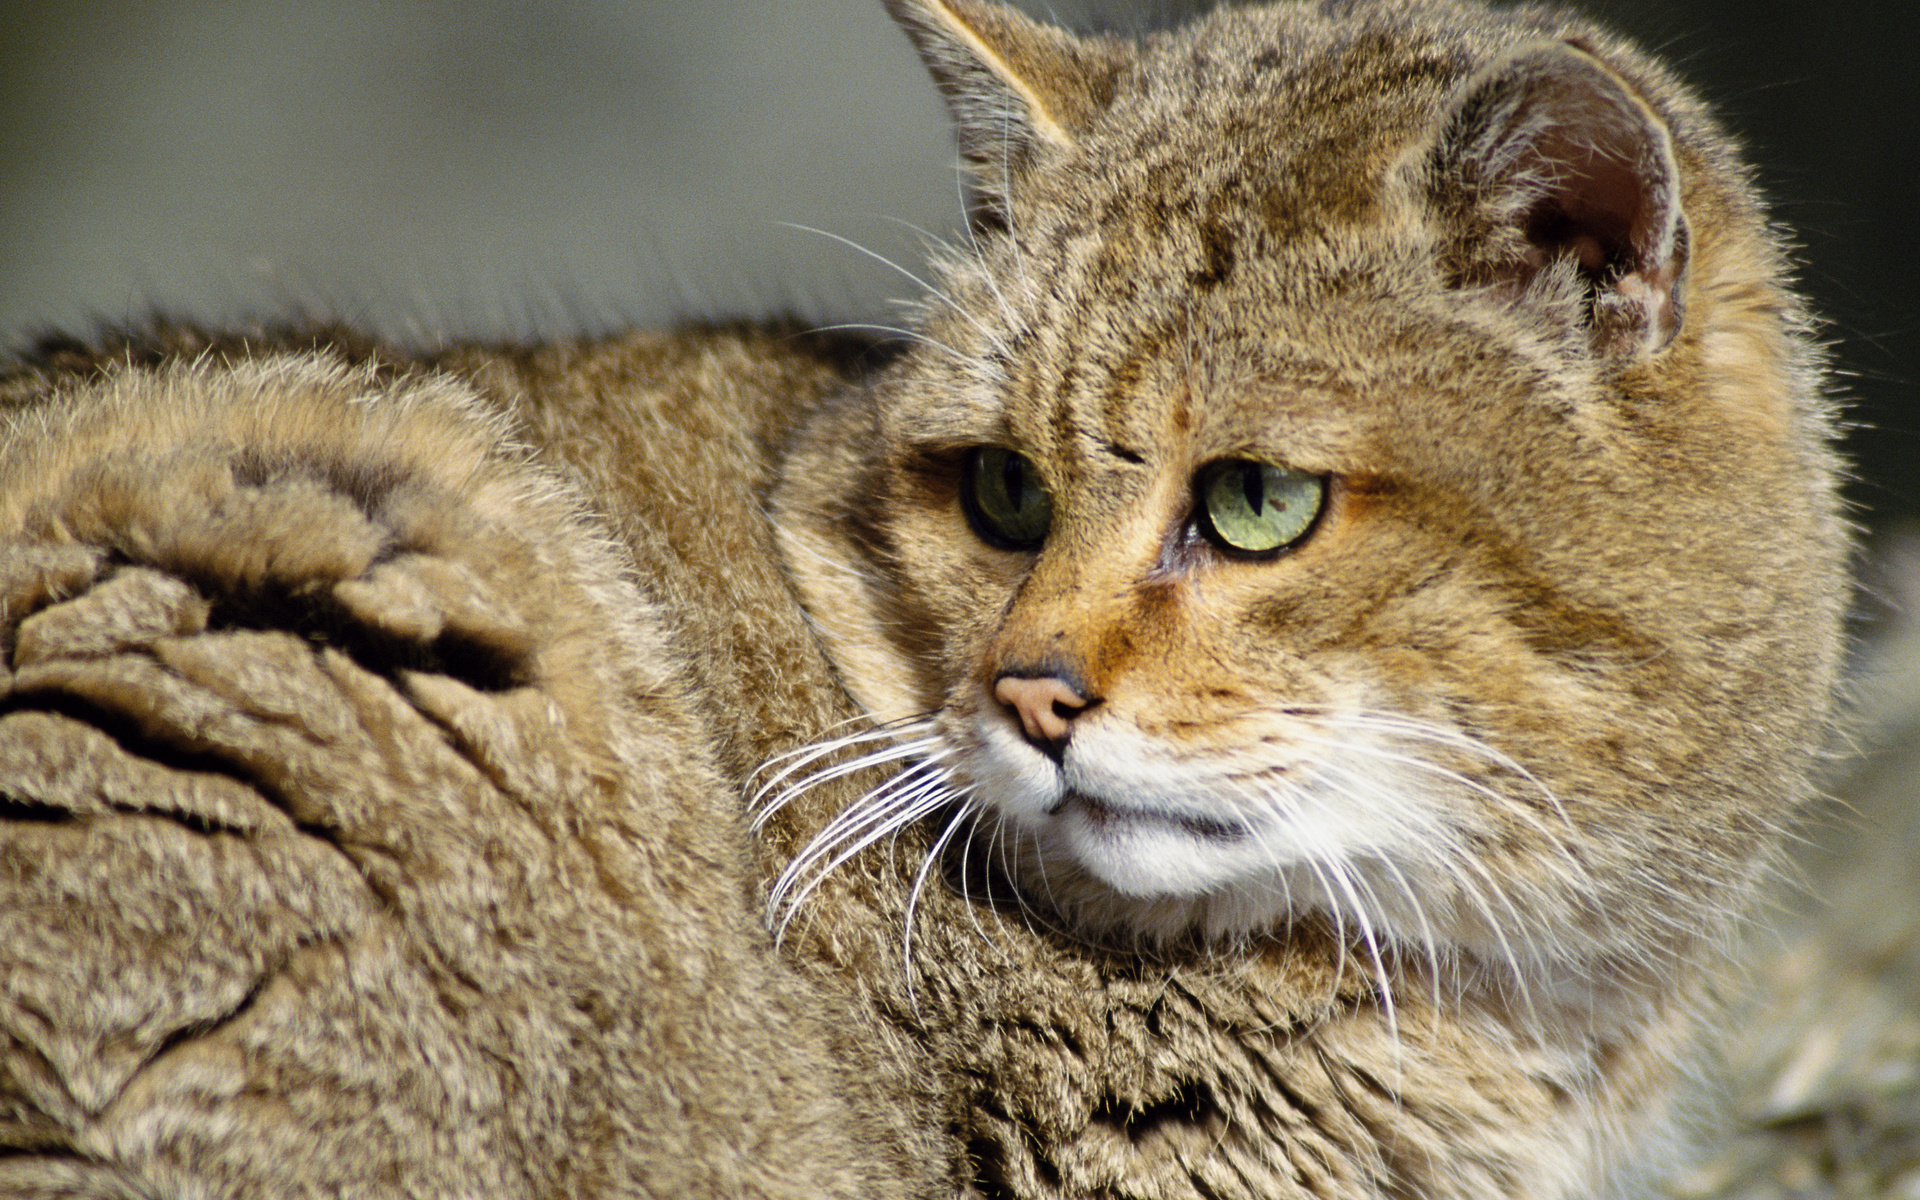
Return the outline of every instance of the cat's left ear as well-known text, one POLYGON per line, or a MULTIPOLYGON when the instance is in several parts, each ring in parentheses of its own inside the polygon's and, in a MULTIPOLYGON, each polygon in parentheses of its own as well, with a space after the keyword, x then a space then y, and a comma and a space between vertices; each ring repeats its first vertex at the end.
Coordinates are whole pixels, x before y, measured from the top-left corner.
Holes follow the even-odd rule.
POLYGON ((936 81, 953 115, 958 145, 972 183, 974 218, 1005 225, 1012 186, 1047 149, 1071 149, 1078 135, 1111 104, 1118 76, 1131 55, 1124 43, 1112 38, 1078 37, 1057 27, 1041 24, 1006 6, 981 0, 886 0, 886 8, 910 37, 936 81))
POLYGON ((1689 257, 1688 226, 1681 206, 1679 169, 1666 123, 1640 92, 1577 41, 1530 46, 1468 83, 1448 118, 1430 164, 1432 194, 1455 228, 1448 267, 1456 285, 1490 287, 1517 307, 1551 303, 1577 281, 1594 350, 1609 357, 1628 358, 1656 352, 1678 334, 1684 315, 1684 284, 1689 257))

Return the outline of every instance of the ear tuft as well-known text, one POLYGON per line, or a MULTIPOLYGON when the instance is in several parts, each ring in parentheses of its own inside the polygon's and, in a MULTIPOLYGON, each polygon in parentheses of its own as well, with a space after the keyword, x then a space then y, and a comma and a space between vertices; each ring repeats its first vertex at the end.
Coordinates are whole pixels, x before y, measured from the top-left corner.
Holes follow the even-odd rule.
POLYGON ((1586 289, 1586 314, 1595 350, 1614 357, 1656 352, 1677 334, 1683 319, 1683 288, 1689 252, 1677 164, 1665 123, 1629 84, 1584 48, 1571 42, 1527 48, 1469 83, 1436 149, 1434 193, 1458 220, 1459 243, 1453 250, 1452 274, 1457 284, 1495 287, 1519 305, 1535 299, 1542 276, 1564 277, 1567 263, 1586 289))
POLYGON ((953 115, 959 147, 974 187, 974 218, 1004 225, 1010 186, 1045 148, 1071 149, 1075 139, 1111 102, 1119 75, 1131 56, 1124 44, 1112 38, 1081 38, 985 0, 885 0, 889 12, 908 34, 936 81, 953 115))

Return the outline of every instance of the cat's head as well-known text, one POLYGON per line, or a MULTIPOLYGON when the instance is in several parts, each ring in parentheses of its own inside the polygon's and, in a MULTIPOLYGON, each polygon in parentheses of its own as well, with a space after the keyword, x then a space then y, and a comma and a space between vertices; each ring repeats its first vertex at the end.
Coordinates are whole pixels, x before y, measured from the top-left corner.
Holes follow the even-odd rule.
MULTIPOLYGON (((1037 904, 1089 935, 1152 939, 1254 937, 1319 912, 1379 950, 1513 965, 1534 978, 1609 963, 1651 965, 1722 929, 1797 803, 1824 732, 1845 591, 1827 412, 1779 252, 1720 133, 1656 66, 1584 23, 1449 4, 1301 5, 1232 9, 1139 44, 1073 36, 978 0, 889 0, 949 98, 974 192, 969 239, 943 260, 914 344, 862 402, 823 417, 781 498, 789 558, 852 692, 880 718, 915 719, 938 776, 964 798, 968 836, 1037 904)), ((925 812, 939 795, 900 786, 869 803, 925 812)))

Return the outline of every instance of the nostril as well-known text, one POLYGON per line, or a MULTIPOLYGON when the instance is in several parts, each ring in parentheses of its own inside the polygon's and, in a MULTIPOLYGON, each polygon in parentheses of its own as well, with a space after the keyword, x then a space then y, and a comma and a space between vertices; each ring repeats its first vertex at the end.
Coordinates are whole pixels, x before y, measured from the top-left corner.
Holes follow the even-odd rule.
POLYGON ((1031 739, 1029 744, 1054 763, 1056 767, 1064 767, 1064 758, 1068 742, 1065 736, 1055 739, 1031 739))
POLYGON ((1074 718, 1091 705, 1074 688, 1056 676, 1026 677, 1007 675, 997 680, 993 689, 994 697, 1017 717, 1029 743, 1057 762, 1061 761, 1074 718))

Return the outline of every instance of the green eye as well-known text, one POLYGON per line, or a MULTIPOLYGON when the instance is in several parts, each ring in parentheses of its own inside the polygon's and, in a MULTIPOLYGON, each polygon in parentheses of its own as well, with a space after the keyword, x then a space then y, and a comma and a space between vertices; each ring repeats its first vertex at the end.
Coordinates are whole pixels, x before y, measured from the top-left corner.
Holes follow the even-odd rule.
POLYGON ((1309 531, 1324 502, 1324 478, 1289 468, 1244 460, 1227 460, 1208 465, 1197 475, 1196 488, 1202 533, 1225 550, 1246 554, 1261 554, 1276 551, 1300 539, 1309 531))
POLYGON ((1003 549, 1024 550, 1035 548, 1042 542, 1050 526, 1051 504, 1032 463, 1020 454, 999 447, 985 446, 970 451, 962 473, 962 504, 973 530, 986 542, 1003 549))

